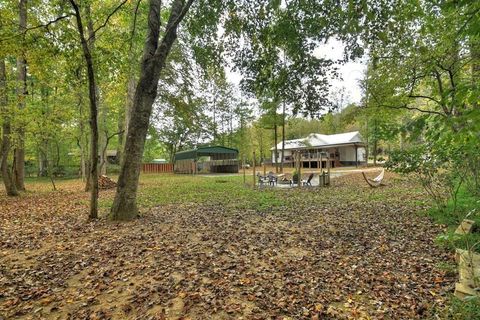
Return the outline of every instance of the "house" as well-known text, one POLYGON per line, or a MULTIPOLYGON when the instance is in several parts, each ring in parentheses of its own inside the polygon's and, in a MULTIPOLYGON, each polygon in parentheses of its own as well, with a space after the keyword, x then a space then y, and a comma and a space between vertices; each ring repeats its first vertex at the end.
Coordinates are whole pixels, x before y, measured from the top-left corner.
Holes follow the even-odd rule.
MULTIPOLYGON (((284 165, 294 167, 294 154, 300 153, 303 168, 325 168, 327 164, 327 157, 330 157, 330 167, 350 166, 367 163, 365 145, 359 131, 328 135, 312 133, 305 138, 290 140, 285 140, 284 159, 284 165)), ((272 154, 272 163, 281 163, 282 142, 277 144, 277 155, 275 155, 275 147, 271 148, 272 154)))
POLYGON ((239 169, 238 153, 237 149, 220 146, 206 146, 202 147, 199 147, 195 149, 177 152, 174 157, 174 173, 188 173, 192 174, 201 173, 238 173, 239 169))

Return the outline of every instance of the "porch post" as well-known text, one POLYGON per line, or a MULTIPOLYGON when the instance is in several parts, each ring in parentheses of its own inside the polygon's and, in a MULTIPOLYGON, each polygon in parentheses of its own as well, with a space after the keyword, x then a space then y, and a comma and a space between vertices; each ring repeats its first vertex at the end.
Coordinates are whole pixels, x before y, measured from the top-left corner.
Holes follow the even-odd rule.
POLYGON ((300 189, 301 185, 301 173, 303 165, 303 162, 301 153, 299 151, 299 155, 298 159, 299 158, 298 175, 298 186, 300 189))
POLYGON ((356 166, 358 169, 358 147, 355 143, 355 152, 356 166))
POLYGON ((316 155, 317 165, 317 169, 321 168, 320 167, 319 156, 319 151, 320 150, 316 149, 316 155))

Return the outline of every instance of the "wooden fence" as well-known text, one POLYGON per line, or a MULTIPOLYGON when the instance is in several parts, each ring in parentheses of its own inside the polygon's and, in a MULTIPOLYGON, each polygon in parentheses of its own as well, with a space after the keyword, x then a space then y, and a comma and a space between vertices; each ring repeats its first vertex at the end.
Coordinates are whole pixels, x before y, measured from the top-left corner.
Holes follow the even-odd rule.
POLYGON ((142 173, 172 173, 173 171, 173 164, 171 163, 145 163, 143 164, 142 165, 142 173))

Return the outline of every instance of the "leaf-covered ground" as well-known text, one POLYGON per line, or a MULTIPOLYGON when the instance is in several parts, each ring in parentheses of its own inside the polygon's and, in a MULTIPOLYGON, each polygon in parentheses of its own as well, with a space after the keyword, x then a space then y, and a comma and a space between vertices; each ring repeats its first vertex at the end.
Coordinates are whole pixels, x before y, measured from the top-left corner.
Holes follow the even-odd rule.
MULTIPOLYGON (((17 199, 0 196, 0 318, 11 319, 347 319, 422 319, 428 317, 445 303, 447 293, 451 292, 454 279, 446 275, 439 266, 451 262, 452 256, 432 242, 443 228, 434 224, 422 213, 426 207, 422 191, 410 181, 388 174, 386 178, 388 186, 370 190, 359 173, 335 179, 333 187, 318 189, 284 189, 255 191, 244 187, 240 177, 143 176, 141 186, 140 199, 142 218, 130 223, 113 223, 103 219, 92 222, 86 220, 88 200, 80 181, 65 181, 58 183, 61 191, 51 192, 47 183, 32 183, 27 186, 31 191, 17 199)), ((102 213, 107 211, 114 191, 101 191, 102 213)))

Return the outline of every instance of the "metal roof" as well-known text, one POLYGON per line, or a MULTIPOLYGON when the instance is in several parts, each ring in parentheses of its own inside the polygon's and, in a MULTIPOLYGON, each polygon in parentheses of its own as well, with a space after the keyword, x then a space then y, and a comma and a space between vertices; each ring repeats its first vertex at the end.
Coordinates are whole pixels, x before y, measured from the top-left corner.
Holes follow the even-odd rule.
POLYGON ((205 147, 199 147, 195 149, 188 150, 182 151, 176 153, 174 158, 175 160, 196 159, 201 156, 209 156, 215 154, 232 154, 232 157, 235 157, 239 154, 237 149, 220 146, 207 146, 205 147))
MULTIPOLYGON (((285 140, 285 150, 294 149, 299 149, 313 147, 325 147, 342 145, 351 144, 356 144, 363 143, 363 139, 358 131, 353 131, 355 132, 351 132, 329 135, 312 133, 305 138, 290 140, 285 140)), ((277 144, 277 149, 282 149, 282 142, 277 144)), ((273 147, 269 150, 275 150, 275 147, 273 147)))

